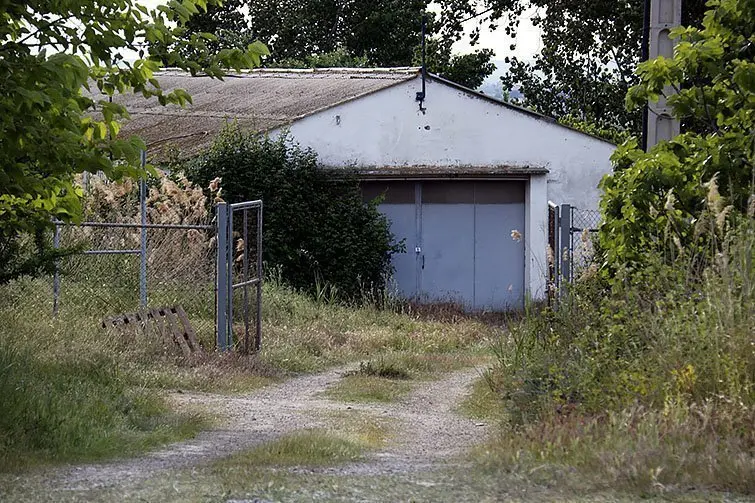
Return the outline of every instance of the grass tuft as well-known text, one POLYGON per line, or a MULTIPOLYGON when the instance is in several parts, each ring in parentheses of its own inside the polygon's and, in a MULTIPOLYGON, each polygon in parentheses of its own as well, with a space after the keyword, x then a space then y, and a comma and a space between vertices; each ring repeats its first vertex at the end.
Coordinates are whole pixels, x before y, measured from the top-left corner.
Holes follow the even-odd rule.
POLYGON ((368 403, 374 402, 387 403, 394 402, 400 399, 410 392, 413 387, 411 383, 404 379, 391 379, 380 377, 365 375, 354 375, 345 377, 326 390, 325 395, 335 399, 347 402, 368 403))
POLYGON ((364 376, 377 377, 387 379, 409 379, 411 376, 408 370, 399 366, 396 361, 388 361, 382 357, 376 361, 370 360, 365 362, 361 362, 358 369, 345 374, 346 377, 351 376, 364 376))
POLYGON ((316 430, 306 430, 287 435, 226 459, 217 462, 213 465, 217 471, 225 472, 229 470, 238 471, 267 466, 325 466, 343 463, 360 459, 364 451, 364 445, 328 432, 316 430))

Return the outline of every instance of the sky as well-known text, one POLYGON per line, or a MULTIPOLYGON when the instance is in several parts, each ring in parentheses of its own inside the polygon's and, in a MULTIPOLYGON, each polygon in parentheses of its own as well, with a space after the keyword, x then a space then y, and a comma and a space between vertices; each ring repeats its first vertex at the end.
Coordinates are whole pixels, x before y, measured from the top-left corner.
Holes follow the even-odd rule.
MULTIPOLYGON (((526 60, 532 60, 535 55, 540 52, 542 43, 540 30, 532 25, 531 18, 535 11, 533 7, 523 13, 520 20, 520 24, 516 38, 512 38, 506 35, 502 27, 495 31, 485 29, 481 30, 480 39, 476 48, 487 48, 495 50, 494 60, 502 60, 508 56, 515 56, 519 59, 526 60), (510 44, 515 43, 516 47, 514 51, 510 51, 510 44)), ((471 52, 475 47, 469 45, 468 38, 464 38, 454 46, 454 51, 461 53, 471 52)), ((476 25, 476 21, 472 20, 465 23, 465 28, 470 32, 476 25)))

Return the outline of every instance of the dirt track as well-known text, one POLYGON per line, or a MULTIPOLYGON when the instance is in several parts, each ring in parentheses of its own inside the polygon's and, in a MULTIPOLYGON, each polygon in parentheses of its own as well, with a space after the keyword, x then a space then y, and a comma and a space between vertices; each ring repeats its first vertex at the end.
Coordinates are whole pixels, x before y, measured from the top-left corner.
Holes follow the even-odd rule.
POLYGON ((54 469, 42 474, 35 485, 54 500, 54 494, 85 494, 89 491, 125 491, 145 480, 159 477, 161 473, 199 466, 297 430, 315 427, 333 427, 333 412, 341 411, 367 414, 390 421, 392 431, 391 440, 383 449, 371 453, 361 462, 306 471, 337 475, 363 475, 376 476, 402 474, 435 469, 484 439, 488 429, 486 425, 460 416, 455 410, 468 391, 469 385, 480 375, 481 369, 470 369, 449 374, 441 380, 421 384, 401 402, 386 404, 348 404, 320 396, 328 386, 341 378, 346 367, 314 375, 304 376, 239 397, 201 393, 173 393, 171 399, 178 408, 203 409, 219 417, 218 426, 191 440, 171 445, 161 450, 142 457, 112 462, 54 469))

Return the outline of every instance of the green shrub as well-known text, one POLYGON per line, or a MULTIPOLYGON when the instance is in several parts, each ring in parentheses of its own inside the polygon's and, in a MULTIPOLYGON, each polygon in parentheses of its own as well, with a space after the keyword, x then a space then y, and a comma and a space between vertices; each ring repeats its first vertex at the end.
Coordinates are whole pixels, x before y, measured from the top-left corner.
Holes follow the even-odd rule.
POLYGON ((277 139, 244 133, 236 127, 230 127, 220 136, 212 147, 186 166, 186 172, 191 180, 205 187, 216 177, 222 178, 222 198, 231 203, 262 198, 264 204, 263 259, 267 266, 278 268, 282 279, 293 287, 314 293, 326 283, 340 298, 354 298, 366 291, 382 289, 390 266, 391 253, 397 249, 392 242, 388 221, 377 211, 376 203, 364 204, 356 180, 344 174, 320 169, 314 151, 302 149, 284 135, 277 139))
POLYGON ((614 172, 600 183, 604 193, 601 203, 604 223, 600 231, 600 241, 610 273, 621 267, 641 270, 652 255, 646 251, 663 252, 667 263, 676 260, 675 248, 697 254, 703 262, 714 255, 720 243, 710 239, 710 232, 721 231, 732 218, 752 213, 755 203, 753 195, 753 166, 755 162, 755 145, 752 138, 755 121, 755 55, 753 49, 753 27, 755 23, 755 0, 712 0, 701 28, 677 28, 671 36, 679 39, 673 58, 659 58, 640 64, 637 72, 641 82, 627 94, 627 106, 640 107, 664 95, 669 87, 678 90, 667 102, 675 117, 694 126, 683 134, 655 146, 645 154, 633 138, 618 148, 613 157, 614 172), (716 216, 716 228, 698 223, 705 210, 711 210, 716 216))
POLYGON ((638 403, 657 410, 670 402, 701 403, 722 398, 751 406, 755 405, 755 362, 752 358, 752 328, 755 324, 755 266, 751 260, 755 239, 755 227, 746 225, 726 238, 724 254, 697 278, 682 261, 672 266, 663 265, 659 258, 652 262, 653 280, 620 283, 622 287, 607 288, 598 280, 574 286, 557 310, 547 310, 541 314, 532 313, 512 328, 513 353, 506 348, 499 352, 500 370, 507 375, 505 393, 519 419, 530 418, 562 406, 575 407, 590 413, 622 409, 638 403))
POLYGON ((573 286, 555 311, 531 312, 511 329, 510 338, 497 349, 498 362, 487 381, 499 399, 498 406, 508 425, 486 462, 506 465, 526 463, 574 466, 599 486, 627 485, 644 490, 657 490, 658 484, 698 484, 748 492, 755 473, 755 437, 751 426, 755 411, 755 360, 752 347, 755 322, 755 264, 752 259, 755 242, 755 225, 752 221, 730 232, 721 243, 722 253, 701 272, 689 254, 672 265, 649 252, 645 258, 646 268, 609 285, 598 276, 573 286))

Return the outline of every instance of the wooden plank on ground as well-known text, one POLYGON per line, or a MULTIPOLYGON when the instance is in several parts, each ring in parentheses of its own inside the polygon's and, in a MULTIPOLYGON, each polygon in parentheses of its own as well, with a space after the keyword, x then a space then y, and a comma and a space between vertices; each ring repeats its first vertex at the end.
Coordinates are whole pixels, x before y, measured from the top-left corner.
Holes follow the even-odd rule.
POLYGON ((156 328, 159 335, 160 340, 164 348, 168 348, 173 343, 172 339, 168 334, 165 325, 165 321, 158 308, 154 308, 150 310, 153 323, 156 328))
POLYGON ((173 335, 173 339, 180 347, 185 357, 191 356, 191 351, 186 340, 183 335, 183 331, 181 328, 177 318, 169 307, 162 310, 162 311, 167 321, 173 335))
POLYGON ((185 311, 181 305, 177 305, 174 309, 184 328, 184 336, 191 350, 195 352, 203 352, 203 351, 197 340, 195 332, 191 324, 185 311))

